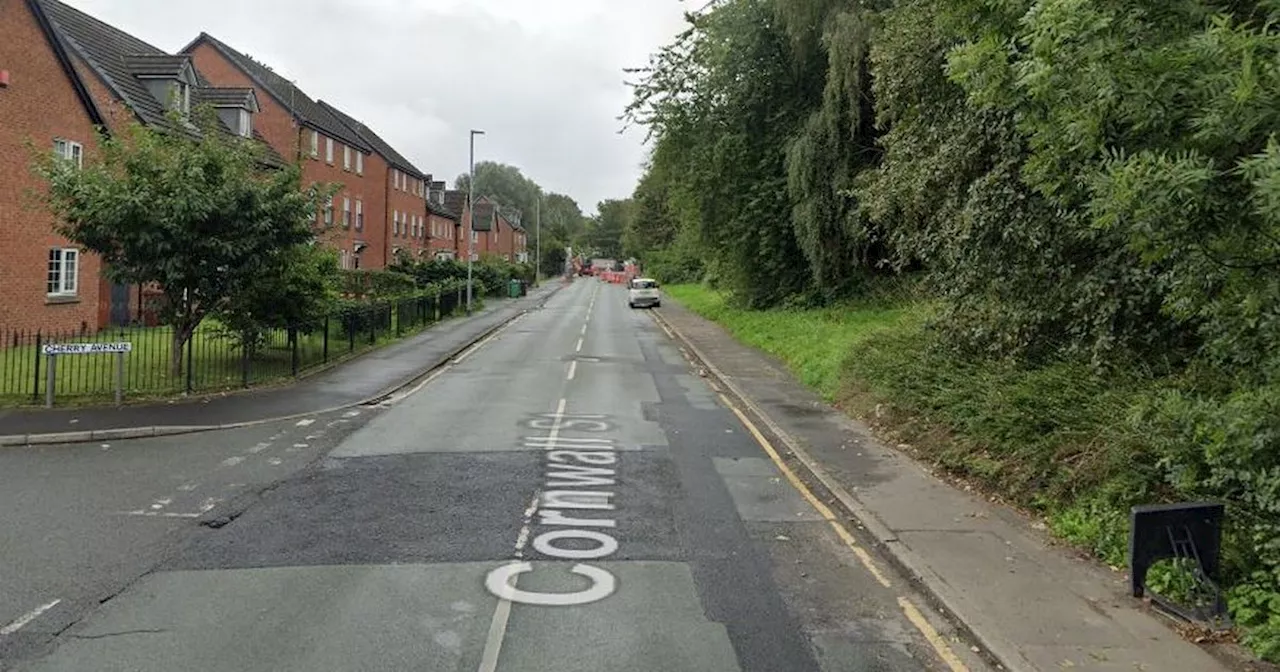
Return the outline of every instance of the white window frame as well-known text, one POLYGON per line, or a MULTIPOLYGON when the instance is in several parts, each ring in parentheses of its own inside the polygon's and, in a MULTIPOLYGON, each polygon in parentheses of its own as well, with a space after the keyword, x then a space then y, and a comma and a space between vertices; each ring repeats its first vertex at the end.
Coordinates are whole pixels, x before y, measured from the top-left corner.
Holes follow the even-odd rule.
POLYGON ((393 236, 399 236, 399 212, 393 209, 393 236))
POLYGON ((252 137, 252 117, 250 112, 246 109, 242 108, 238 110, 238 127, 237 132, 242 137, 248 138, 252 137))
POLYGON ((78 142, 61 138, 54 138, 54 153, 61 159, 74 162, 77 168, 83 168, 83 145, 78 142))
POLYGON ((355 210, 356 214, 355 223, 356 230, 363 230, 364 224, 364 219, 363 204, 362 200, 358 199, 355 202, 355 210))
POLYGON ((326 163, 333 164, 334 160, 334 139, 326 137, 326 163))
POLYGON ((346 228, 350 227, 351 223, 351 201, 349 197, 345 196, 343 198, 343 227, 346 228))
POLYGON ((332 195, 328 198, 327 203, 323 211, 324 226, 332 226, 333 222, 334 199, 332 195))
POLYGON ((318 158, 319 154, 319 135, 317 131, 311 129, 310 134, 310 156, 313 158, 318 158))
POLYGON ((364 171, 364 167, 363 152, 356 152, 356 166, 355 170, 358 175, 363 175, 364 171))
POLYGON ((351 154, 351 147, 344 144, 343 147, 343 155, 344 159, 343 164, 343 170, 350 171, 352 167, 351 154))
POLYGON ((46 279, 47 295, 53 297, 69 297, 78 295, 79 249, 71 247, 51 248, 49 255, 46 279))

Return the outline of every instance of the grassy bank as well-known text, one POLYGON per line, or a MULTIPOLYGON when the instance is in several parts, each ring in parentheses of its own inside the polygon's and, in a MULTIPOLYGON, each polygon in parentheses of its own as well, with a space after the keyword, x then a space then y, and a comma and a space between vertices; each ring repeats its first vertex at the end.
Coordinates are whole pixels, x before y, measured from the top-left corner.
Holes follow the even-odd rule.
MULTIPOLYGON (((868 421, 890 440, 910 445, 918 458, 935 463, 1014 505, 1044 516, 1053 532, 1118 567, 1125 563, 1130 505, 1166 501, 1218 500, 1228 502, 1230 525, 1224 539, 1225 577, 1234 618, 1247 631, 1246 643, 1266 659, 1280 660, 1280 456, 1275 445, 1280 433, 1280 397, 1275 390, 1225 385, 1208 392, 1188 375, 1155 377, 1136 371, 1114 371, 1101 375, 1082 363, 1062 362, 1039 367, 964 359, 939 346, 928 326, 930 305, 905 301, 809 310, 746 311, 731 306, 723 295, 700 286, 682 285, 666 288, 672 297, 703 316, 721 323, 742 341, 781 358, 797 376, 847 412, 868 421)), ((1148 582, 1158 589, 1175 578, 1158 572, 1148 582)))

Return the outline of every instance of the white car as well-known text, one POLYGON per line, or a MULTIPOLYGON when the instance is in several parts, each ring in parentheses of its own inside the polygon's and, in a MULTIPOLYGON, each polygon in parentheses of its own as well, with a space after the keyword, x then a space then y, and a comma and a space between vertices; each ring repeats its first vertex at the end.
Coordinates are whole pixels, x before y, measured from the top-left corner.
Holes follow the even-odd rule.
POLYGON ((632 309, 639 307, 660 307, 662 302, 658 288, 659 286, 655 280, 647 278, 635 278, 630 281, 628 288, 628 294, 629 304, 632 309))

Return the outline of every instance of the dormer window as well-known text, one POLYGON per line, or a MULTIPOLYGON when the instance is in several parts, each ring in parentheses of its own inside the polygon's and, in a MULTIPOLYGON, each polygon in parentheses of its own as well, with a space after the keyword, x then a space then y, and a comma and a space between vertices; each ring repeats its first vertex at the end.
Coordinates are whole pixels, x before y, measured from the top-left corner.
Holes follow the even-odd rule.
POLYGON ((231 133, 244 138, 253 138, 253 116, 260 109, 253 89, 240 87, 200 87, 193 94, 198 104, 209 104, 214 108, 223 126, 231 133))
POLYGON ((155 100, 170 110, 178 112, 185 118, 190 114, 193 96, 192 87, 197 84, 197 77, 188 56, 182 55, 169 55, 156 53, 128 55, 124 57, 125 64, 131 74, 142 81, 155 100))

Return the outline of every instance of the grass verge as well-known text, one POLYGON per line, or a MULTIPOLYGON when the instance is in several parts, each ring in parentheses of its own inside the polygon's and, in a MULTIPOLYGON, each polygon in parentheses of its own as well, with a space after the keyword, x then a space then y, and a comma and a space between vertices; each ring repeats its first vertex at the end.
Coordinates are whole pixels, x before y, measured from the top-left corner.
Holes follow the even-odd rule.
MULTIPOLYGON (((1126 563, 1129 506, 1142 503, 1214 500, 1227 502, 1229 524, 1224 537, 1224 577, 1232 613, 1248 645, 1265 660, 1280 661, 1280 390, 1238 384, 1205 386, 1188 373, 1159 378, 1123 369, 1100 375, 1083 363, 1059 362, 1033 368, 1012 362, 963 359, 940 345, 928 325, 932 312, 930 304, 906 301, 850 304, 832 308, 749 311, 734 307, 724 295, 697 285, 674 285, 666 292, 691 310, 726 327, 739 340, 781 358, 797 377, 848 413, 865 420, 893 442, 909 444, 917 458, 934 463, 1008 503, 1043 516, 1056 536, 1090 551, 1113 567, 1126 563)), ((1149 586, 1174 585, 1173 577, 1155 571, 1148 579, 1149 586)))

